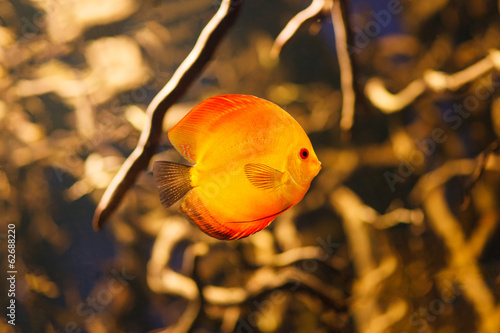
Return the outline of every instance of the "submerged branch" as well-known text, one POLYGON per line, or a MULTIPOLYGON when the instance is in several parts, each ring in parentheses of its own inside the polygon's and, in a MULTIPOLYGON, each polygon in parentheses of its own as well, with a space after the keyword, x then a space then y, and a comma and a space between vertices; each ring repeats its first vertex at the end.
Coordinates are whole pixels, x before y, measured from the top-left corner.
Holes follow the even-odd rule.
POLYGON ((313 0, 311 4, 305 9, 294 16, 287 24, 275 40, 270 52, 272 58, 277 58, 285 44, 294 36, 299 28, 307 22, 314 19, 319 18, 325 15, 325 10, 326 0, 313 0))
POLYGON ((349 246, 354 268, 358 277, 353 286, 351 304, 350 309, 360 332, 382 332, 402 318, 407 311, 407 305, 405 301, 399 299, 393 300, 386 309, 381 308, 380 295, 381 289, 377 288, 395 272, 398 262, 396 257, 389 252, 381 258, 376 258, 372 248, 374 248, 372 230, 369 224, 364 223, 368 220, 377 220, 379 216, 372 208, 368 206, 352 191, 346 187, 339 187, 331 192, 330 197, 331 204, 341 217, 349 246))
POLYGON ((340 71, 342 98, 342 105, 340 127, 344 134, 348 133, 352 127, 355 109, 356 95, 354 84, 354 76, 352 59, 348 49, 349 41, 349 35, 350 29, 347 18, 347 13, 346 2, 343 0, 332 0, 331 14, 335 37, 336 49, 340 71))
POLYGON ((357 95, 362 94, 361 89, 357 89, 354 79, 354 71, 352 55, 348 52, 352 37, 348 18, 347 3, 345 0, 313 0, 309 7, 300 12, 291 19, 276 39, 271 49, 271 57, 277 58, 285 44, 294 36, 302 25, 311 20, 325 16, 330 12, 335 38, 335 45, 340 71, 342 98, 342 107, 340 125, 344 135, 349 133, 350 129, 352 128, 357 95))
MULTIPOLYGON (((457 281, 462 287, 464 298, 467 299, 474 309, 478 318, 478 331, 483 332, 496 332, 500 324, 500 306, 496 305, 495 298, 491 290, 485 281, 476 257, 478 250, 473 248, 473 243, 466 238, 460 222, 452 213, 446 200, 444 187, 437 187, 430 191, 423 204, 425 210, 428 217, 429 223, 435 232, 443 241, 448 251, 450 257, 448 265, 448 271, 454 275, 457 281)), ((481 238, 485 238, 480 242, 483 246, 491 234, 482 232, 481 238)), ((488 231, 496 227, 494 222, 492 226, 488 231)))
POLYGON ((500 50, 491 50, 488 56, 468 67, 454 74, 448 74, 433 70, 429 70, 424 73, 423 77, 412 81, 408 86, 397 93, 393 94, 388 91, 382 81, 378 78, 373 78, 366 83, 365 90, 365 95, 374 106, 384 113, 388 114, 398 112, 412 103, 420 96, 427 91, 439 92, 446 91, 454 91, 469 83, 494 70, 500 71, 500 50))

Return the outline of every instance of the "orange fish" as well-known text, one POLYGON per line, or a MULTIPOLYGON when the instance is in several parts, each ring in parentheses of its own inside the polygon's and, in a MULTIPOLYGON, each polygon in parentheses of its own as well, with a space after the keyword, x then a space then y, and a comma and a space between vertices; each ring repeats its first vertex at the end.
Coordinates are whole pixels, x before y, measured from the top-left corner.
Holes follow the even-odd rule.
POLYGON ((275 218, 300 201, 308 190, 311 182, 321 169, 320 163, 314 151, 308 136, 295 119, 275 104, 256 97, 244 95, 223 95, 207 99, 194 108, 168 132, 168 136, 175 149, 194 165, 190 166, 164 161, 155 161, 153 171, 162 204, 166 209, 185 196, 179 208, 180 212, 205 233, 218 239, 227 240, 244 238, 268 226, 275 218))

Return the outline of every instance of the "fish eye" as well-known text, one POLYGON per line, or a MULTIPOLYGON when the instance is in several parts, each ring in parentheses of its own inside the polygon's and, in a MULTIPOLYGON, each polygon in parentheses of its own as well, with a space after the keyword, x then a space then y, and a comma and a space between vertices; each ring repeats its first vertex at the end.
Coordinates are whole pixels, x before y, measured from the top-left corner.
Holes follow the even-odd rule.
POLYGON ((299 154, 302 159, 307 159, 309 155, 309 151, 305 148, 303 148, 301 149, 299 154))

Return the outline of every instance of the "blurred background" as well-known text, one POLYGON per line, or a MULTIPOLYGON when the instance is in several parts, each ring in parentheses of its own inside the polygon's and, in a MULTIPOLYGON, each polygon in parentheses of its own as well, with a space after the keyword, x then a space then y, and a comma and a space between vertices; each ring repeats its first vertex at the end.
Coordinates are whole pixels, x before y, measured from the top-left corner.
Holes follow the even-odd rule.
POLYGON ((212 60, 178 103, 168 110, 164 123, 165 134, 192 106, 213 95, 230 93, 249 94, 272 100, 293 115, 308 133, 323 167, 303 201, 274 221, 268 228, 244 240, 225 242, 209 238, 178 214, 176 208, 162 209, 151 172, 153 160, 183 161, 164 135, 159 150, 100 233, 93 230, 91 221, 96 207, 110 181, 136 145, 146 117, 144 110, 191 50, 199 34, 220 6, 219 0, 26 0, 0 1, 0 179, 1 332, 500 332, 500 251, 499 210, 500 158, 496 156, 500 131, 500 27, 499 2, 491 0, 433 0, 346 0, 350 36, 348 47, 355 70, 356 106, 352 128, 346 136, 340 126, 343 91, 330 13, 318 15, 298 29, 277 58, 270 55, 274 40, 295 15, 311 4, 303 0, 245 1, 236 21, 218 47, 212 60), (16 326, 7 324, 7 231, 10 224, 16 225, 16 326))

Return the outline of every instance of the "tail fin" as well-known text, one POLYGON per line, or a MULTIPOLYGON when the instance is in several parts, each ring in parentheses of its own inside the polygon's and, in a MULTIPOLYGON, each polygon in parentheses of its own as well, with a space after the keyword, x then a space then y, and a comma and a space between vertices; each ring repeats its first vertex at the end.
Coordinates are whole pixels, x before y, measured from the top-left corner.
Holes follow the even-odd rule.
POLYGON ((168 208, 189 192, 192 188, 191 184, 190 171, 191 167, 171 162, 163 161, 156 161, 153 166, 153 173, 156 185, 157 185, 161 203, 163 207, 168 208))

